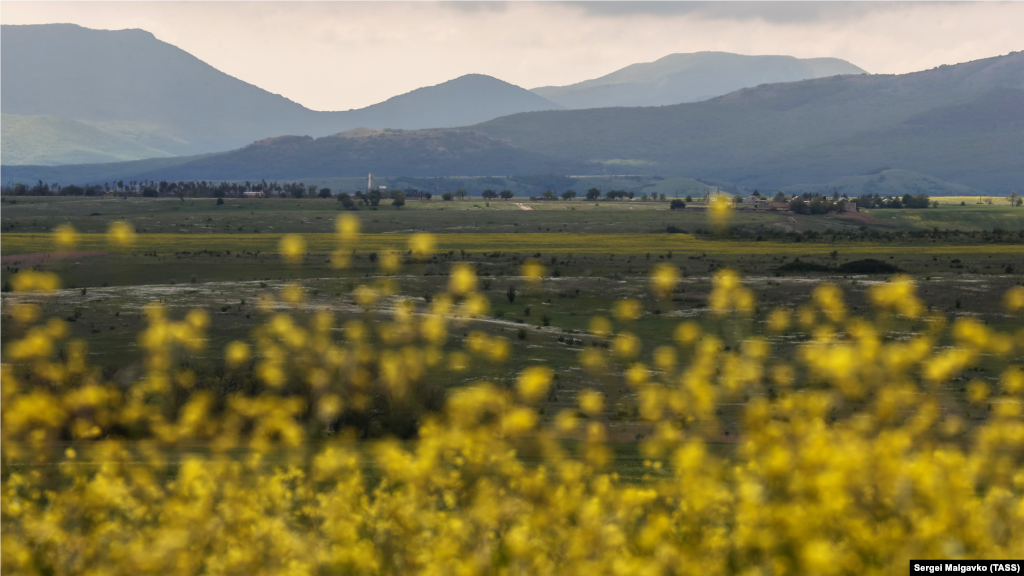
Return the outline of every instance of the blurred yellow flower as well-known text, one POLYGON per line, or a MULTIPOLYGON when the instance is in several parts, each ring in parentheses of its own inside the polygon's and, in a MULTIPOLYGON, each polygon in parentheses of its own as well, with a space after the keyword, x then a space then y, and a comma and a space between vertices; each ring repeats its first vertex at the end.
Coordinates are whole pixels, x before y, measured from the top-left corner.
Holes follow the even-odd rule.
POLYGON ((77 243, 78 234, 74 227, 68 224, 61 224, 56 227, 54 231, 54 237, 56 246, 58 250, 70 250, 74 248, 77 243))
POLYGON ((527 259, 522 266, 521 273, 530 283, 537 283, 541 281, 545 274, 545 267, 537 259, 527 259))
POLYGON ((640 317, 644 311, 642 305, 638 300, 632 299, 626 299, 615 302, 613 309, 613 314, 617 320, 634 320, 640 317))
POLYGON ((669 297, 678 283, 680 278, 679 270, 674 266, 667 264, 657 264, 653 269, 651 275, 651 284, 655 294, 662 298, 669 297))
POLYGON ((232 368, 236 368, 246 362, 250 357, 250 348, 248 344, 240 341, 235 341, 228 344, 225 348, 225 360, 228 366, 232 368))
POLYGON ((279 250, 284 260, 290 264, 299 264, 302 262, 307 250, 305 240, 301 235, 295 234, 287 234, 281 237, 279 245, 279 250))
POLYGON ((360 232, 360 223, 359 218, 351 214, 346 213, 338 216, 336 220, 336 228, 340 241, 348 243, 352 243, 358 240, 360 232))
POLYGON ((1009 289, 1004 295, 1004 305, 1007 310, 1011 312, 1016 312, 1024 309, 1024 286, 1017 286, 1009 289))
POLYGON ((601 337, 606 337, 610 335, 612 331, 612 323, 606 318, 597 316, 592 318, 591 319, 589 325, 590 332, 596 336, 601 337))
POLYGON ((532 403, 537 401, 546 394, 550 385, 553 373, 549 368, 542 366, 534 366, 528 368, 521 372, 517 380, 517 389, 521 397, 528 402, 532 403))
POLYGON ((435 236, 429 233, 416 233, 411 236, 409 240, 409 247, 413 254, 420 257, 432 255, 436 249, 436 241, 435 236))
POLYGON ((107 241, 116 247, 125 248, 132 246, 135 240, 135 231, 131 224, 125 221, 115 221, 110 224, 107 231, 107 241))
POLYGON ((452 267, 449 283, 449 291, 456 295, 464 295, 476 290, 477 284, 477 277, 474 269, 470 265, 463 263, 457 263, 452 267))
POLYGON ((47 272, 38 272, 29 270, 15 274, 11 281, 13 290, 19 292, 51 292, 60 288, 60 282, 59 278, 56 274, 47 272))
POLYGON ((578 403, 582 412, 592 417, 596 416, 602 411, 604 403, 604 396, 599 392, 592 390, 584 390, 579 393, 578 399, 578 403))

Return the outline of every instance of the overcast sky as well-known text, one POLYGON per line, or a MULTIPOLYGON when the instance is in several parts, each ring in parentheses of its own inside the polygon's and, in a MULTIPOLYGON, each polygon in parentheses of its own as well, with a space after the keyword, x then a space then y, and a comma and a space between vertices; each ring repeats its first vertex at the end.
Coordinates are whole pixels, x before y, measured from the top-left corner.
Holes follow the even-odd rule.
POLYGON ((1024 2, 931 3, 821 2, 451 2, 1 2, 0 19, 4 24, 73 23, 96 29, 142 28, 226 73, 317 110, 342 110, 366 106, 423 86, 437 84, 468 73, 484 73, 526 88, 567 84, 598 77, 633 63, 651 61, 672 53, 723 51, 753 55, 783 54, 799 57, 835 57, 845 59, 872 73, 904 73, 1024 50, 1024 2))

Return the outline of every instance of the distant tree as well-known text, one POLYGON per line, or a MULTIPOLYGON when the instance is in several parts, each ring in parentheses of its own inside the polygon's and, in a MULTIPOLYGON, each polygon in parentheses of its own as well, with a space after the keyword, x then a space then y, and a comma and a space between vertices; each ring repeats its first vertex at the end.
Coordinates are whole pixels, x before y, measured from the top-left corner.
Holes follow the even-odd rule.
POLYGON ((601 194, 600 190, 596 188, 592 188, 587 191, 586 196, 586 200, 595 200, 599 198, 601 194))
POLYGON ((569 201, 576 197, 576 192, 570 189, 562 193, 561 198, 562 196, 563 200, 569 201))
POLYGON ((319 191, 318 196, 321 198, 327 198, 331 197, 331 192, 333 191, 329 188, 321 188, 319 191))
POLYGON ((318 187, 314 185, 310 185, 307 190, 307 193, 309 197, 316 197, 316 192, 317 194, 318 187))
POLYGON ((455 193, 455 194, 460 200, 464 200, 467 196, 467 190, 463 188, 459 188, 455 193))
MULTIPOLYGON (((147 197, 154 198, 160 196, 157 190, 151 187, 145 187, 142 192, 142 197, 147 197)), ((223 191, 221 197, 223 197, 223 191)))
POLYGON ((399 209, 404 205, 405 205, 406 197, 405 193, 400 190, 393 193, 393 198, 392 205, 399 209))
POLYGON ((514 193, 508 189, 504 190, 500 193, 500 197, 503 199, 508 200, 514 197, 514 193))
POLYGON ((790 201, 789 207, 790 211, 797 214, 807 214, 811 212, 808 206, 806 201, 801 197, 797 197, 790 201))
POLYGON ((985 204, 990 206, 993 205, 993 202, 991 198, 986 198, 985 200, 985 204))
POLYGON ((1008 202, 1014 207, 1020 206, 1019 197, 1017 191, 1012 191, 1007 198, 1008 202))
POLYGON ((423 197, 424 199, 428 201, 432 199, 433 196, 432 193, 428 192, 424 192, 423 197))
POLYGON ((556 197, 553 191, 552 190, 548 190, 543 193, 543 198, 546 200, 552 201, 556 199, 556 197))
POLYGON ((685 199, 686 202, 693 202, 693 200, 692 195, 687 195, 685 199))
POLYGON ((514 302, 516 298, 517 294, 516 288, 510 285, 506 293, 507 298, 510 304, 514 302))
POLYGON ((356 204, 353 200, 348 193, 340 192, 338 196, 338 201, 341 202, 343 207, 348 210, 356 209, 356 204))
POLYGON ((661 202, 662 201, 666 201, 667 199, 665 194, 660 194, 659 198, 661 202))
POLYGON ((450 201, 453 199, 453 195, 451 191, 446 191, 442 193, 442 200, 445 201, 450 201))
POLYGON ((489 200, 494 199, 498 197, 498 194, 494 191, 490 189, 487 189, 482 192, 482 197, 487 200, 489 200))
POLYGON ((677 198, 672 200, 669 207, 673 210, 678 210, 685 209, 685 202, 677 198))
POLYGON ((786 196, 780 191, 775 195, 774 200, 776 202, 785 202, 786 200, 786 196))
POLYGON ((222 197, 218 197, 216 203, 217 206, 224 205, 224 200, 222 197))
POLYGON ((369 192, 367 196, 368 201, 371 206, 378 206, 381 200, 381 194, 379 190, 374 190, 369 192))
POLYGON ((633 199, 636 193, 631 191, 626 193, 629 199, 633 199))

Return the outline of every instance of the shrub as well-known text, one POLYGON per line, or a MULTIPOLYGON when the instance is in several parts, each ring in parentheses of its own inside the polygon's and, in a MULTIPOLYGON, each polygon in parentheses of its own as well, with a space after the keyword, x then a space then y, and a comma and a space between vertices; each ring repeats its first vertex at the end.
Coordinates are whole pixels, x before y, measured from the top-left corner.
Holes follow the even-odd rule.
POLYGON ((841 273, 858 274, 890 274, 897 273, 901 271, 897 266, 875 259, 863 259, 844 263, 837 268, 837 272, 841 273))

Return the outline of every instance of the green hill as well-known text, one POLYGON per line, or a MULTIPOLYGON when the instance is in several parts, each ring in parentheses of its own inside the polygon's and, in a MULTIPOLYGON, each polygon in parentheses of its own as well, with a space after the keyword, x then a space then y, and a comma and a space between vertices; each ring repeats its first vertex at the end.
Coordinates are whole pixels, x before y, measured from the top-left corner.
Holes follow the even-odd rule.
POLYGON ((148 158, 172 156, 172 152, 148 146, 129 137, 80 122, 52 116, 22 116, 3 113, 0 117, 0 151, 4 164, 13 165, 34 163, 44 165, 102 163, 148 158))

